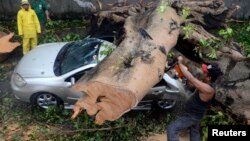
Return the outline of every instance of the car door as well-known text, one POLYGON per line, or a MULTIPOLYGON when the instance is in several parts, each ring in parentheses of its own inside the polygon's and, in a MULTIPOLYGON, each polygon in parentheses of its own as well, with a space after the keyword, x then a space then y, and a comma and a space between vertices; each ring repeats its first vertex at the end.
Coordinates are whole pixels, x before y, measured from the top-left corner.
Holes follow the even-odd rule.
POLYGON ((65 79, 65 83, 68 83, 69 85, 68 89, 65 91, 68 91, 66 95, 66 98, 67 102, 65 100, 66 105, 67 103, 69 104, 74 104, 79 98, 83 96, 83 93, 81 92, 77 92, 70 89, 71 86, 75 84, 78 80, 90 70, 94 67, 89 67, 89 68, 82 70, 71 75, 65 79))

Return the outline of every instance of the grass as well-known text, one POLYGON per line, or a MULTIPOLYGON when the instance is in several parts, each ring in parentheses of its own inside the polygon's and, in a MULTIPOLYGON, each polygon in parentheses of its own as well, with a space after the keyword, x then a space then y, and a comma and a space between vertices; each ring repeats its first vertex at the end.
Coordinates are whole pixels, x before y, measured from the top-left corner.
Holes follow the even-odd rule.
POLYGON ((25 103, 20 102, 15 99, 11 93, 9 93, 1 98, 1 104, 0 121, 1 125, 0 132, 0 138, 3 138, 7 140, 35 140, 39 141, 44 140, 67 141, 73 140, 75 141, 79 140, 98 141, 104 140, 113 141, 141 140, 143 136, 144 137, 150 133, 159 133, 164 132, 166 124, 171 121, 175 117, 170 113, 159 113, 150 111, 144 112, 138 112, 132 111, 126 114, 118 120, 111 122, 107 122, 101 126, 94 124, 94 118, 88 116, 85 111, 78 117, 74 120, 70 119, 72 112, 71 110, 61 110, 57 108, 52 107, 45 111, 37 108, 25 103))
MULTIPOLYGON (((165 128, 176 116, 175 112, 149 111, 132 111, 126 114, 119 119, 111 122, 109 121, 102 126, 94 124, 94 117, 87 116, 86 112, 81 113, 77 118, 73 120, 70 118, 72 114, 72 110, 62 110, 51 106, 47 111, 16 100, 11 93, 5 93, 0 100, 0 125, 0 139, 3 138, 7 141, 56 141, 80 141, 84 140, 89 141, 136 141, 145 139, 148 136, 152 134, 165 134, 165 128)), ((235 124, 232 118, 220 111, 215 110, 204 118, 201 124, 201 128, 203 141, 206 141, 207 137, 207 125, 213 124, 216 125, 224 125, 235 124)))

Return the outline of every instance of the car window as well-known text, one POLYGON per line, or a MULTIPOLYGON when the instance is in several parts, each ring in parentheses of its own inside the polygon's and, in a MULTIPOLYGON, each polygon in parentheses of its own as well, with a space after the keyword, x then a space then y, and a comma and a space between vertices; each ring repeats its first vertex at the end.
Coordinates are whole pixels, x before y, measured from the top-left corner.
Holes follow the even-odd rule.
POLYGON ((76 83, 84 74, 87 74, 85 73, 93 68, 88 68, 88 69, 78 72, 74 74, 66 79, 65 80, 66 82, 70 82, 72 77, 74 77, 76 83))
POLYGON ((61 75, 73 70, 82 66, 94 63, 97 63, 97 57, 99 49, 100 46, 102 42, 99 40, 86 40, 82 41, 76 42, 71 43, 70 48, 69 46, 63 57, 60 65, 61 75))

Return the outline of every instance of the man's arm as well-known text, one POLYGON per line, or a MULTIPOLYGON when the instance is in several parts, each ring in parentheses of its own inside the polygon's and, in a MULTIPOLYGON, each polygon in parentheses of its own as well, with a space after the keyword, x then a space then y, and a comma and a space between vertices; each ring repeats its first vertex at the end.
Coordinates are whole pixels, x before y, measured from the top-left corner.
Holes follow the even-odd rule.
POLYGON ((50 20, 49 13, 48 9, 47 11, 46 9, 45 12, 47 20, 50 20))
POLYGON ((45 12, 46 18, 48 20, 50 20, 49 13, 46 2, 44 1, 41 3, 43 4, 43 8, 45 12))
POLYGON ((214 89, 209 85, 208 84, 201 81, 196 78, 188 71, 187 67, 183 64, 182 63, 182 58, 181 60, 179 56, 178 58, 179 64, 179 66, 182 72, 186 79, 187 78, 202 94, 214 94, 214 89))

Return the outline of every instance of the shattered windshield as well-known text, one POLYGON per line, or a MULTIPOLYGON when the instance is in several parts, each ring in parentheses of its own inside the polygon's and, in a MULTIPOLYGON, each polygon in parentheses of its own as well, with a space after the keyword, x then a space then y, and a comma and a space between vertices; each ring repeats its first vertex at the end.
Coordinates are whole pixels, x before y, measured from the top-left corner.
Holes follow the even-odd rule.
POLYGON ((99 48, 102 42, 100 40, 96 39, 84 39, 86 40, 72 42, 65 45, 59 53, 55 62, 54 70, 56 75, 62 75, 73 70, 78 68, 82 66, 94 63, 97 63, 97 59, 99 48))

